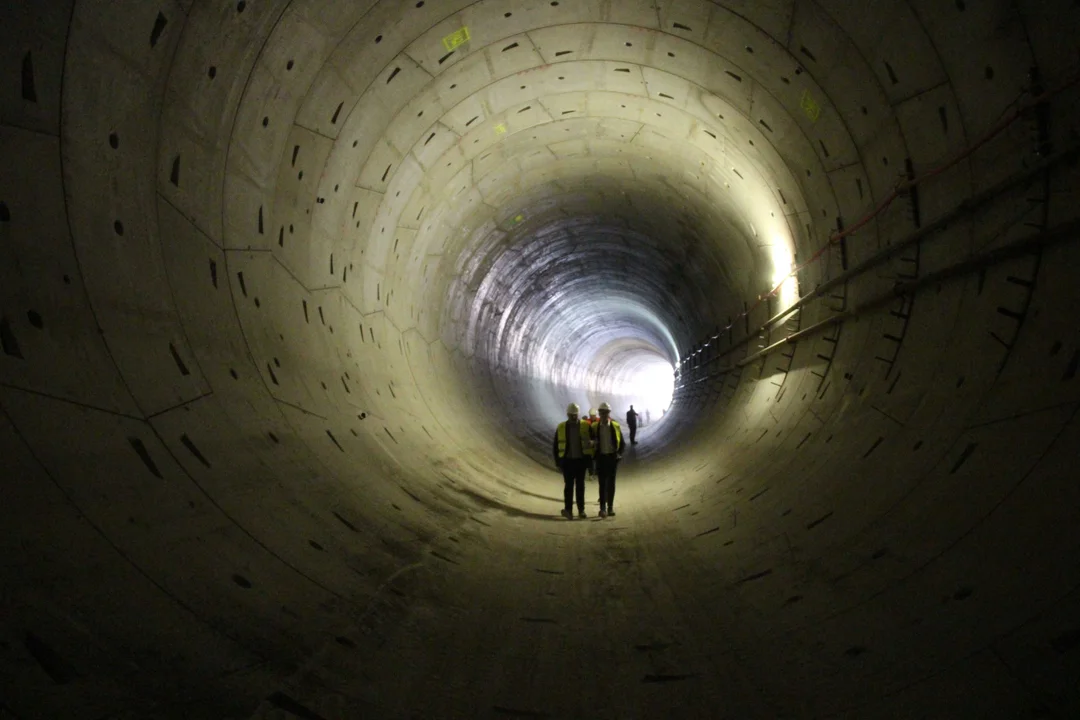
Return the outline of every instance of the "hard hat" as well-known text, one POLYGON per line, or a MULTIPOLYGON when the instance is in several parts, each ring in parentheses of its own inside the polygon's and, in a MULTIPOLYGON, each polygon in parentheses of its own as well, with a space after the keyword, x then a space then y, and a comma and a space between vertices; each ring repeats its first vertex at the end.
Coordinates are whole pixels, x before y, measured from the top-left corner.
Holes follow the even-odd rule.
POLYGON ((606 402, 604 402, 600 404, 599 409, 602 411, 606 411, 610 412, 611 410, 611 406, 606 402))
POLYGON ((579 414, 580 410, 578 405, 575 403, 570 403, 567 408, 567 414, 579 414))
POLYGON ((595 408, 591 408, 589 411, 589 415, 592 416, 597 414, 597 410, 595 408))

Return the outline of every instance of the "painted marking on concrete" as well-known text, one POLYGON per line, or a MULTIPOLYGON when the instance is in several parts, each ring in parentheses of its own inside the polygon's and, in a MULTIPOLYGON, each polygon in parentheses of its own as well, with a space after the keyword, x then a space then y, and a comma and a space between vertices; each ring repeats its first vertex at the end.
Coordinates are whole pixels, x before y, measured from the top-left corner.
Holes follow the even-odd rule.
POLYGON ((673 512, 676 511, 690 507, 690 504, 685 504, 683 505, 678 507, 672 510, 673 512))
POLYGON ((719 526, 710 529, 699 533, 694 537, 700 537, 711 534, 720 530, 719 526))
POLYGON ((553 575, 563 575, 564 573, 563 571, 549 570, 548 569, 536 568, 535 571, 541 573, 553 575))
POLYGON ((768 492, 769 488, 767 486, 766 488, 760 491, 754 495, 749 498, 750 501, 753 501, 760 497, 767 492, 768 492))
POLYGON ((471 38, 469 30, 467 26, 463 26, 458 30, 449 34, 442 38, 442 44, 447 51, 451 51, 472 39, 471 38))
POLYGON ((521 617, 520 620, 531 623, 552 624, 557 624, 557 621, 555 619, 543 617, 521 617))
POLYGON ((821 111, 820 107, 807 89, 803 94, 800 101, 800 107, 806 115, 812 122, 816 122, 820 116, 821 111))

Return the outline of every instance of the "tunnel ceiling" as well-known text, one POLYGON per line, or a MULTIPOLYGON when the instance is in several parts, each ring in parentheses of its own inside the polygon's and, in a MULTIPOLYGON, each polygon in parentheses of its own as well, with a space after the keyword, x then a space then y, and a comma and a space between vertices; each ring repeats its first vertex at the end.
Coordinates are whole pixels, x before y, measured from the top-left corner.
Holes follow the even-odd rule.
POLYGON ((41 0, 0 6, 0 541, 0 719, 189 720, 387 717, 1076 717, 1079 711, 1076 447, 1080 440, 1076 281, 1078 12, 1069 0, 355 0, 41 0), (653 415, 620 468, 619 517, 565 524, 558 515, 561 481, 551 468, 552 430, 568 402, 642 407, 643 371, 676 366, 675 404, 653 415))

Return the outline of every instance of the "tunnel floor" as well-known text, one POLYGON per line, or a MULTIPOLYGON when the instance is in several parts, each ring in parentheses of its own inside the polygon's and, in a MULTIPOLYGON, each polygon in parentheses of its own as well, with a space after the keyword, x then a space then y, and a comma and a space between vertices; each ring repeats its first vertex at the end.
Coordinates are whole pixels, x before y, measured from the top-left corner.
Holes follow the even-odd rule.
MULTIPOLYGON (((423 561, 438 566, 440 598, 436 605, 413 597, 401 616, 381 622, 356 642, 394 661, 356 669, 361 676, 349 679, 345 667, 337 669, 343 692, 373 700, 367 711, 387 716, 454 717, 644 718, 665 716, 734 718, 769 717, 768 708, 748 675, 730 628, 740 621, 731 598, 711 607, 702 597, 687 597, 686 584, 699 582, 708 560, 695 549, 693 539, 671 534, 670 505, 656 505, 655 494, 678 500, 678 476, 661 481, 628 460, 619 472, 615 518, 599 519, 595 480, 586 481, 587 520, 560 518, 562 481, 557 473, 538 470, 534 477, 516 478, 539 492, 514 498, 514 504, 526 517, 492 508, 478 513, 441 545, 462 551, 451 556, 440 553, 423 561)), ((393 583, 382 590, 392 608, 395 593, 409 594, 410 578, 401 575, 402 591, 393 583)), ((427 571, 418 566, 411 581, 419 583, 427 571)))

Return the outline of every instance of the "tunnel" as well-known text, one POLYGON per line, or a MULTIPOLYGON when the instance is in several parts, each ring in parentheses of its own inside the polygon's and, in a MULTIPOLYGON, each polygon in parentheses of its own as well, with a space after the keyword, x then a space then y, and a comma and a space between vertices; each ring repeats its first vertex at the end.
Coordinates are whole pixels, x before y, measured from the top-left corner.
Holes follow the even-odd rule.
POLYGON ((1071 718, 1080 717, 1080 352, 1077 226, 1080 8, 1065 0, 7 0, 0 9, 0 436, 0 718, 18 720, 341 720, 363 718, 1071 718), (586 481, 586 519, 566 519, 553 438, 570 402, 643 418, 619 465, 614 517, 599 517, 596 481, 586 481))

